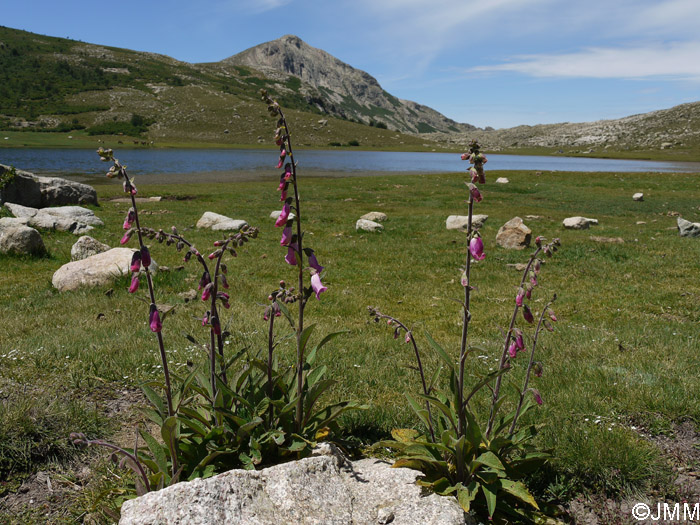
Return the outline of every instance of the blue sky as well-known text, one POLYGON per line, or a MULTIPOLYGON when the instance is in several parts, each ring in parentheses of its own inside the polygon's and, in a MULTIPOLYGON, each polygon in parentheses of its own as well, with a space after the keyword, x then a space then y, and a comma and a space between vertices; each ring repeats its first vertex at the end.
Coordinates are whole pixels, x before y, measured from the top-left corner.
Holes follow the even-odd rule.
POLYGON ((423 103, 458 121, 499 128, 525 124, 585 121, 621 117, 700 100, 700 0, 258 0, 142 1, 124 0, 111 4, 84 1, 0 0, 0 24, 48 35, 73 38, 87 42, 161 53, 189 62, 215 62, 254 45, 291 33, 376 77, 386 90, 401 98, 423 103))

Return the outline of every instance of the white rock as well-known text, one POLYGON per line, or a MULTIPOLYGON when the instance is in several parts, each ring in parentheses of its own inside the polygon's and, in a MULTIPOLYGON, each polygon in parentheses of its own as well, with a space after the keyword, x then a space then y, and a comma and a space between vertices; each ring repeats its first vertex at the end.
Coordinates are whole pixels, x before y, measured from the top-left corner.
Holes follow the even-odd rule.
MULTIPOLYGON (((25 171, 15 170, 15 174, 11 181, 0 190, 0 203, 9 202, 37 208, 42 208, 50 206, 58 206, 70 204, 98 204, 96 191, 88 185, 55 177, 41 177, 25 171)), ((9 170, 9 166, 0 165, 0 175, 9 170)))
POLYGON ((111 248, 109 245, 102 243, 89 236, 81 236, 71 248, 71 260, 75 261, 84 259, 93 255, 107 251, 111 248))
POLYGON ((387 217, 386 213, 373 211, 366 214, 360 217, 360 219, 362 219, 375 222, 382 222, 386 221, 388 217, 387 217))
MULTIPOLYGON (((133 252, 137 250, 126 248, 113 248, 107 251, 76 261, 65 264, 54 273, 52 280, 53 286, 62 292, 73 290, 86 286, 98 286, 108 284, 118 277, 130 273, 130 266, 133 252)), ((154 260, 149 269, 153 272, 157 271, 158 265, 154 260)))
POLYGON ((364 219, 359 219, 356 223, 356 231, 377 232, 381 232, 384 228, 382 225, 376 222, 364 219))
POLYGON ((21 219, 4 218, 0 220, 0 253, 22 255, 43 255, 46 251, 42 238, 38 231, 21 223, 21 219))
POLYGON ((495 180, 495 183, 500 184, 507 184, 509 183, 509 179, 505 177, 500 177, 495 180))
POLYGON ((496 237, 496 243, 503 248, 519 250, 529 246, 531 238, 531 230, 525 225, 520 217, 514 217, 502 226, 499 230, 496 237))
POLYGON ((236 220, 223 215, 211 212, 205 212, 199 220, 196 225, 197 228, 209 228, 216 231, 237 231, 248 224, 245 220, 236 220))
MULTIPOLYGON (((446 229, 453 230, 467 231, 468 221, 468 216, 452 215, 446 219, 446 229)), ((474 214, 472 217, 472 225, 473 229, 480 229, 484 224, 488 218, 488 215, 482 214, 474 214)))
POLYGON ((634 201, 643 201, 644 195, 643 193, 639 192, 637 193, 635 193, 632 198, 633 198, 634 201))
MULTIPOLYGON (((275 210, 270 213, 270 218, 276 220, 277 220, 281 213, 281 210, 275 210)), ((290 220, 295 218, 295 214, 294 213, 290 213, 288 219, 290 220)))
POLYGON ((385 523, 400 525, 463 525, 467 522, 455 498, 435 495, 423 496, 421 487, 414 482, 422 474, 415 470, 403 468, 392 469, 388 463, 377 459, 366 459, 350 462, 337 453, 330 455, 314 456, 256 471, 234 470, 209 478, 180 483, 125 502, 121 510, 120 525, 191 524, 263 525, 268 524, 338 524, 359 525, 385 523))
POLYGON ((70 232, 76 234, 81 234, 93 229, 93 226, 101 226, 104 224, 102 220, 95 216, 94 211, 77 206, 65 206, 39 209, 12 203, 5 203, 5 207, 16 217, 26 219, 29 225, 36 228, 51 229, 70 232))
POLYGON ((681 237, 700 237, 700 223, 693 223, 679 217, 677 219, 677 226, 679 233, 681 237))
POLYGON ((577 229, 575 230, 588 229, 592 225, 597 225, 599 220, 578 216, 574 217, 565 218, 563 222, 563 226, 568 229, 577 229))

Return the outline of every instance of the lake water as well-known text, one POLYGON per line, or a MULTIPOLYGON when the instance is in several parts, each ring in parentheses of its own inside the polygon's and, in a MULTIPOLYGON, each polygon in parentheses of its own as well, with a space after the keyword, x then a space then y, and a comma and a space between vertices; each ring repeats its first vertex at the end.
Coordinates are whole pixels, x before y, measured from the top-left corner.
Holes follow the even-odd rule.
MULTIPOLYGON (((277 151, 271 150, 134 149, 117 151, 119 160, 128 167, 131 175, 253 172, 276 174, 277 151)), ((300 168, 318 172, 352 176, 367 173, 400 172, 434 173, 464 171, 469 165, 454 153, 297 150, 296 158, 300 168)), ((591 172, 700 172, 700 163, 626 160, 562 157, 506 155, 493 154, 488 156, 487 169, 493 170, 572 171, 591 172)), ((94 150, 76 149, 4 149, 0 150, 0 163, 39 174, 71 174, 89 176, 103 175, 108 165, 101 162, 94 150)))

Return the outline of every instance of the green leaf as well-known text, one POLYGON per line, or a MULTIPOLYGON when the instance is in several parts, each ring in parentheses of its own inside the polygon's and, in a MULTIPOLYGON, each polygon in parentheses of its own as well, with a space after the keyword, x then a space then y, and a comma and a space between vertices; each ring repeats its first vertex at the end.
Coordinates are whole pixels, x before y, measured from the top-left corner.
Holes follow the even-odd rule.
POLYGON ((281 312, 282 312, 289 322, 293 330, 294 328, 295 330, 295 322, 291 314, 285 304, 278 302, 277 303, 281 312))
POLYGON ((327 370, 327 365, 323 365, 310 371, 307 376, 307 381, 308 387, 312 387, 325 373, 327 370))
POLYGON ((305 327, 300 336, 300 348, 302 353, 304 353, 305 348, 312 333, 315 327, 315 323, 305 327))
POLYGON ((429 421, 429 416, 428 412, 425 407, 421 407, 412 397, 410 394, 406 393, 404 394, 408 401, 409 404, 421 421, 426 427, 426 428, 430 426, 429 421))
POLYGON ((307 363, 312 364, 315 360, 317 352, 326 344, 333 339, 338 336, 350 332, 344 329, 344 331, 340 331, 328 334, 315 346, 309 354, 307 358, 307 363))
POLYGON ((405 443, 409 443, 415 440, 420 436, 421 436, 420 432, 414 429, 392 429, 391 434, 394 439, 400 442, 405 443))
POLYGON ((308 443, 306 441, 300 440, 293 440, 291 445, 286 448, 291 452, 298 452, 303 450, 307 447, 308 443))
POLYGON ((431 346, 435 349, 438 354, 449 367, 453 371, 456 365, 454 360, 450 358, 446 352, 432 337, 426 330, 425 333, 426 338, 431 346))
POLYGON ((479 456, 474 460, 473 464, 478 465, 483 465, 496 470, 505 471, 505 467, 499 458, 491 451, 487 451, 479 456))
POLYGON ((483 441, 483 436, 480 428, 473 415, 468 411, 466 411, 467 427, 465 432, 465 436, 472 445, 474 449, 479 449, 483 441))
POLYGON ((497 494, 500 487, 500 481, 495 481, 497 482, 486 484, 481 484, 481 488, 486 500, 488 512, 491 519, 496 509, 497 499, 497 494))
POLYGON ((171 459, 177 458, 177 442, 179 435, 179 427, 177 418, 174 415, 165 420, 161 428, 161 435, 165 444, 169 450, 171 459))
POLYGON ((419 397, 428 401, 432 405, 436 406, 445 416, 448 420, 455 431, 457 427, 456 420, 456 415, 449 406, 443 403, 437 398, 433 396, 427 396, 423 394, 419 394, 419 397))
POLYGON ((471 481, 467 486, 462 488, 458 489, 457 498, 460 505, 465 512, 469 512, 470 510, 471 504, 477 496, 478 490, 480 488, 480 484, 475 481, 471 481))
POLYGON ((515 497, 522 502, 530 505, 536 509, 539 510, 537 503, 532 495, 524 484, 519 481, 514 481, 506 479, 501 479, 502 490, 515 497))
POLYGON ((168 472, 168 466, 167 457, 164 448, 147 432, 141 430, 140 433, 148 447, 158 468, 156 471, 162 473, 165 477, 169 477, 168 472))
POLYGON ((166 417, 167 413, 163 399, 151 388, 147 384, 142 384, 141 388, 147 398, 151 403, 158 411, 160 415, 164 418, 166 417))

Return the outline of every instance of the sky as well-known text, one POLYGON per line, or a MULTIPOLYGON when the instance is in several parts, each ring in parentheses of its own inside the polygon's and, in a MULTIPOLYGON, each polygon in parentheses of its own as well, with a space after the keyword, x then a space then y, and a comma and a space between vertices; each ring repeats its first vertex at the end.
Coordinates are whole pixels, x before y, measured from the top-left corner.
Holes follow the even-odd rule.
POLYGON ((456 121, 497 128, 560 122, 578 122, 617 118, 700 100, 700 0, 198 0, 123 0, 114 3, 62 0, 0 0, 0 25, 52 36, 66 37, 86 42, 160 53, 188 62, 215 62, 261 43, 290 33, 375 77, 385 90, 398 97, 430 106, 456 121))

